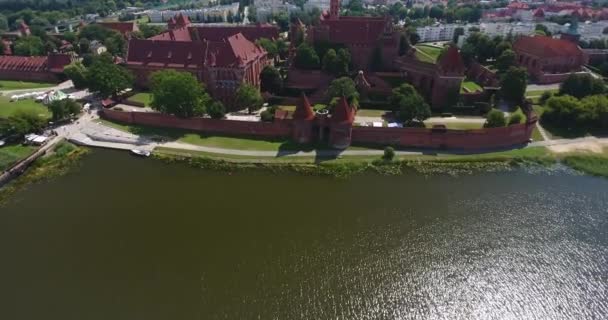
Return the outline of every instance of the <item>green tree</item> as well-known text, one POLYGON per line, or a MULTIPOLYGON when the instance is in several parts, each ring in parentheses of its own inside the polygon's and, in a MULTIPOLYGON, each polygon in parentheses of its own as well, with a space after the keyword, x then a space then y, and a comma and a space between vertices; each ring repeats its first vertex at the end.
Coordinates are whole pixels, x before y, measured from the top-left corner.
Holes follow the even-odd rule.
POLYGON ((236 93, 235 99, 235 103, 238 108, 243 109, 248 109, 249 113, 260 109, 263 103, 263 99, 258 88, 249 84, 243 83, 239 87, 236 93))
POLYGON ((74 32, 66 31, 65 33, 64 31, 63 37, 65 40, 73 44, 76 42, 77 36, 74 32))
POLYGON ((596 79, 588 74, 571 74, 560 86, 559 94, 573 96, 580 99, 587 96, 604 93, 606 91, 606 87, 601 79, 596 79))
POLYGON ((261 92, 270 92, 276 94, 280 92, 282 88, 283 84, 283 80, 279 71, 276 67, 270 65, 265 67, 260 74, 261 86, 261 92))
POLYGON ((211 102, 211 98, 204 91, 201 85, 198 81, 191 73, 172 70, 155 71, 151 76, 151 88, 152 98, 151 107, 156 110, 163 113, 170 114, 183 118, 187 118, 204 115, 206 112, 206 106, 211 102))
POLYGON ((139 27, 140 32, 141 32, 143 37, 145 38, 149 38, 159 34, 163 32, 164 28, 161 26, 145 24, 140 24, 139 27))
POLYGON ((399 46, 399 50, 398 53, 400 56, 404 55, 410 50, 411 46, 411 45, 408 38, 405 34, 402 33, 400 36, 399 46))
POLYGON ((80 89, 84 89, 87 85, 87 78, 86 80, 87 70, 85 66, 79 61, 75 61, 69 65, 64 67, 64 73, 73 83, 75 88, 80 89))
POLYGON ((333 49, 329 49, 325 54, 323 57, 322 65, 322 69, 328 73, 335 74, 337 73, 337 65, 338 59, 336 51, 333 49))
POLYGON ((517 107, 516 111, 512 112, 509 117, 508 121, 508 125, 520 124, 526 121, 526 117, 521 108, 519 107, 517 107))
POLYGON ((61 100, 56 100, 50 103, 48 107, 52 114, 52 121, 58 121, 66 119, 72 116, 76 116, 81 112, 82 108, 80 104, 73 100, 69 99, 65 99, 61 100))
POLYGON ((8 30, 8 21, 5 15, 0 14, 0 30, 8 30))
POLYGON ((458 27, 454 29, 454 32, 452 42, 456 44, 458 43, 458 40, 460 36, 465 34, 465 31, 463 27, 458 27))
POLYGON ((544 91, 540 97, 539 99, 539 103, 540 105, 544 105, 553 95, 554 94, 550 91, 544 91))
POLYGON ((501 80, 501 93, 504 100, 512 104, 519 104, 523 101, 527 85, 527 73, 526 69, 517 67, 510 67, 502 77, 501 80))
POLYGON ((392 161, 395 156, 395 151, 393 147, 389 146, 387 146, 384 150, 383 156, 382 158, 387 161, 392 161))
POLYGON ((501 55, 496 59, 496 66, 499 72, 503 72, 507 71, 510 67, 515 66, 517 58, 515 52, 510 49, 506 49, 508 50, 503 51, 501 55))
POLYGON ((126 53, 126 47, 127 43, 122 35, 118 33, 115 33, 110 36, 106 38, 103 42, 107 49, 110 54, 117 56, 124 56, 126 53))
POLYGON ((486 117, 486 121, 484 125, 485 128, 491 128, 502 127, 506 126, 506 120, 503 112, 497 109, 493 109, 487 113, 486 117))
POLYGON ((508 41, 502 41, 496 45, 495 54, 496 57, 499 57, 504 51, 508 50, 512 50, 512 46, 510 42, 508 41))
POLYGON ((343 96, 347 98, 351 104, 358 105, 359 94, 357 90, 354 82, 351 78, 347 77, 342 77, 332 81, 329 87, 327 92, 329 100, 331 100, 334 98, 339 98, 343 96))
POLYGON ((547 36, 551 36, 552 35, 548 28, 543 24, 538 24, 535 26, 535 30, 536 34, 547 36))
POLYGON ((14 54, 21 56, 40 56, 45 54, 45 47, 42 39, 36 36, 29 36, 20 38, 15 42, 14 47, 14 54))
POLYGON ((274 41, 277 49, 278 54, 281 59, 285 59, 288 55, 289 51, 289 46, 285 40, 280 38, 274 41))
POLYGON ((121 91, 132 86, 134 79, 132 74, 123 67, 117 65, 103 58, 97 58, 87 70, 86 75, 87 83, 91 91, 96 93, 103 97, 116 96, 121 91))
POLYGON ((422 122, 431 116, 431 112, 430 107, 423 98, 416 90, 413 86, 407 83, 405 83, 394 89, 393 88, 392 94, 389 99, 389 102, 393 108, 393 110, 401 121, 407 124, 411 124, 413 121, 422 122))
POLYGON ((319 57, 313 48, 306 43, 302 43, 297 49, 295 58, 294 63, 297 68, 304 69, 318 69, 320 61, 319 57))
POLYGON ((541 120, 545 123, 549 123, 557 127, 566 128, 575 128, 578 124, 578 119, 579 115, 583 114, 583 108, 581 102, 572 96, 563 95, 561 96, 554 96, 547 100, 545 106, 545 110, 542 115, 541 120))
POLYGON ((6 127, 2 130, 6 133, 22 136, 29 133, 38 132, 42 130, 47 124, 47 120, 44 118, 37 112, 33 110, 19 110, 9 117, 6 122, 6 127))
POLYGON ((214 101, 208 105, 207 108, 207 113, 211 118, 216 119, 220 119, 224 118, 226 111, 224 105, 219 101, 214 101))
POLYGON ((289 29, 290 20, 288 14, 284 12, 280 12, 282 13, 277 14, 274 16, 274 20, 281 30, 283 32, 287 32, 289 29))
POLYGON ((260 46, 267 52, 269 57, 273 59, 277 58, 279 53, 278 50, 277 45, 272 40, 265 38, 261 38, 256 41, 256 43, 260 46))

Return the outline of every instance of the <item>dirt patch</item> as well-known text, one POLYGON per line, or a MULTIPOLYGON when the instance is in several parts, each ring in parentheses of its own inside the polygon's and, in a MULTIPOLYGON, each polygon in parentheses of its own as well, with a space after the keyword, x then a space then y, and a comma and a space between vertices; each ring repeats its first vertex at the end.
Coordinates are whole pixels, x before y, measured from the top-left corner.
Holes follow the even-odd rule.
POLYGON ((549 146, 548 149, 553 152, 558 153, 586 152, 602 154, 608 147, 608 143, 603 143, 599 141, 595 141, 591 140, 592 141, 585 141, 567 144, 549 146))

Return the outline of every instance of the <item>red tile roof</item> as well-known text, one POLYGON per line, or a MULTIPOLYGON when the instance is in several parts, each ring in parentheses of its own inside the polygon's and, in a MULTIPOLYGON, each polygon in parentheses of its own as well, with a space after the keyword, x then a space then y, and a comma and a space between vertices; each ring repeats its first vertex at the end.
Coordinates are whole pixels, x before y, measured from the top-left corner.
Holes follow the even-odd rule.
POLYGON ((464 73, 465 69, 464 63, 462 58, 456 46, 451 45, 439 58, 439 60, 437 64, 441 71, 448 73, 464 73))
POLYGON ((331 121, 335 123, 353 123, 355 115, 355 109, 351 106, 349 104, 346 97, 342 96, 334 108, 331 118, 331 121))
POLYGON ((279 30, 277 26, 266 24, 256 24, 254 25, 236 25, 218 26, 214 25, 189 27, 193 31, 197 38, 202 40, 205 39, 212 41, 218 41, 239 33, 243 34, 247 39, 253 42, 261 38, 276 39, 279 35, 279 30))
POLYGON ((148 39, 153 40, 178 41, 192 41, 190 30, 190 29, 186 27, 181 27, 183 28, 179 28, 167 31, 157 35, 150 38, 148 39))
POLYGON ((169 29, 172 29, 184 27, 190 25, 190 21, 187 15, 184 15, 180 13, 177 16, 173 17, 168 21, 168 25, 169 29))
POLYGON ((386 18, 368 17, 339 17, 339 19, 320 20, 320 25, 329 27, 329 41, 334 43, 349 44, 367 44, 375 42, 381 37, 384 32, 387 23, 391 23, 386 18))
POLYGON ((524 52, 541 58, 560 57, 567 57, 578 56, 583 54, 582 50, 575 44, 570 41, 543 36, 521 36, 514 42, 513 47, 516 52, 524 52))
POLYGON ((54 72, 58 73, 62 72, 64 66, 70 63, 70 59, 68 55, 58 54, 52 54, 48 56, 36 56, 32 57, 14 56, 0 56, 0 71, 12 71, 36 73, 45 72, 54 72))
POLYGON ((304 92, 302 92, 300 99, 297 104, 296 107, 295 111, 293 115, 293 119, 300 120, 311 120, 315 117, 313 109, 309 101, 304 92))
POLYGON ((136 23, 137 22, 100 22, 99 24, 104 27, 118 32, 122 34, 124 36, 126 36, 135 31, 138 31, 139 29, 136 23))

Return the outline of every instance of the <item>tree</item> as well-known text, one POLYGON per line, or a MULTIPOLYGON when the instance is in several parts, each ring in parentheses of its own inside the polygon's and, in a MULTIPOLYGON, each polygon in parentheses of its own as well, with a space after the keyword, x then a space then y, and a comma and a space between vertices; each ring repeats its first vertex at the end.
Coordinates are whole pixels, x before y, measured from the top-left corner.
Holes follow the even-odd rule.
POLYGON ((491 128, 502 127, 506 126, 506 120, 504 115, 503 112, 497 109, 491 109, 486 116, 486 121, 484 125, 485 128, 491 128))
POLYGON ((454 32, 452 42, 455 44, 457 44, 460 36, 465 34, 464 29, 463 27, 458 27, 454 29, 454 32))
POLYGON ((77 36, 74 32, 67 31, 63 33, 63 39, 73 44, 74 43, 76 42, 77 36))
POLYGON ((255 87, 249 84, 243 83, 239 87, 236 93, 235 100, 235 104, 241 109, 248 109, 249 113, 260 109, 263 103, 263 99, 261 95, 259 90, 255 87))
POLYGON ((393 147, 389 146, 387 146, 384 150, 383 156, 382 158, 387 161, 392 161, 395 156, 395 151, 393 147))
POLYGON ((604 83, 601 79, 596 79, 588 74, 571 74, 560 86, 559 94, 573 96, 580 99, 587 96, 604 93, 606 90, 604 83))
POLYGON ((86 75, 87 83, 91 91, 96 93, 103 97, 116 96, 121 91, 132 86, 134 79, 132 74, 124 68, 106 60, 106 58, 97 58, 88 69, 86 75))
POLYGON ((277 58, 279 53, 278 50, 277 46, 272 40, 265 38, 261 38, 256 41, 256 44, 262 47, 268 54, 270 58, 275 59, 277 58))
POLYGON ((0 30, 8 30, 8 21, 6 17, 4 15, 0 14, 0 30))
POLYGON ((145 38, 149 38, 153 36, 157 35, 163 32, 164 28, 160 26, 154 25, 144 24, 140 24, 139 27, 140 32, 141 32, 143 37, 145 38))
POLYGON ((17 135, 22 136, 29 133, 41 131, 45 126, 47 122, 37 111, 31 110, 17 110, 13 115, 9 116, 6 122, 6 127, 2 131, 8 134, 13 134, 17 135))
POLYGON ((56 100, 51 102, 48 107, 52 114, 53 121, 58 121, 66 119, 72 116, 78 115, 82 109, 81 105, 75 101, 71 99, 65 99, 61 100, 56 100))
POLYGON ((170 114, 183 118, 187 118, 204 115, 206 111, 206 106, 210 103, 211 99, 204 91, 201 85, 195 77, 191 73, 172 70, 155 71, 151 76, 151 88, 152 98, 151 107, 154 109, 163 113, 170 114))
POLYGON ((423 98, 412 85, 405 83, 397 88, 393 89, 391 97, 389 98, 389 102, 392 106, 394 111, 400 120, 408 124, 409 124, 413 121, 422 122, 431 116, 431 112, 430 107, 423 98))
POLYGON ((527 85, 527 73, 526 69, 518 67, 510 67, 506 73, 502 76, 501 81, 501 93, 504 100, 510 103, 514 104, 518 104, 523 101, 527 85))
POLYGON ((508 120, 508 125, 511 126, 509 125, 519 124, 525 122, 526 118, 525 114, 523 112, 520 107, 517 107, 516 111, 511 113, 508 120))
POLYGON ((107 49, 110 54, 117 56, 124 56, 126 52, 126 42, 124 38, 121 34, 117 33, 115 33, 110 36, 106 38, 103 42, 107 49))
POLYGON ((216 119, 220 119, 224 118, 226 111, 224 105, 219 101, 213 101, 212 103, 207 106, 207 113, 211 118, 216 119))
POLYGON ((539 103, 540 105, 544 105, 553 95, 554 94, 550 91, 544 91, 541 95, 539 99, 539 103))
POLYGON ((296 67, 302 69, 318 69, 320 61, 319 57, 313 48, 306 43, 302 43, 297 49, 295 58, 294 62, 296 67))
POLYGON ((75 88, 80 89, 84 89, 87 85, 87 81, 86 76, 87 70, 81 62, 76 61, 64 67, 64 73, 73 83, 75 88))
POLYGON ((351 63, 351 55, 348 49, 346 48, 342 48, 337 50, 337 60, 336 71, 335 75, 339 75, 346 74, 349 72, 349 68, 351 63))
POLYGON ((515 65, 517 58, 515 52, 510 49, 506 49, 508 50, 503 51, 501 55, 497 58, 496 62, 496 66, 499 72, 504 72, 510 68, 510 67, 515 66, 515 65))
POLYGON ((265 67, 260 74, 261 86, 261 91, 266 92, 270 92, 276 94, 280 92, 282 88, 283 84, 283 80, 279 71, 276 67, 270 65, 265 67))
POLYGON ((322 65, 322 69, 328 73, 332 74, 336 74, 336 68, 338 59, 336 51, 333 49, 329 49, 325 54, 323 57, 322 65))
POLYGON ((511 50, 512 48, 511 42, 507 41, 502 41, 496 45, 495 56, 498 57, 505 51, 507 50, 511 50))
POLYGON ((29 36, 23 37, 15 41, 14 47, 14 51, 15 55, 24 56, 40 56, 45 54, 45 47, 42 39, 36 36, 29 36))
POLYGON ((536 24, 535 29, 535 33, 541 35, 547 36, 551 36, 552 35, 548 28, 543 24, 536 24))
POLYGON ((285 59, 288 55, 289 51, 289 46, 285 40, 280 38, 274 41, 278 52, 278 54, 281 59, 285 59))
POLYGON ((351 104, 358 105, 359 94, 357 90, 354 82, 351 78, 347 77, 342 77, 332 81, 329 87, 327 92, 329 100, 331 100, 334 98, 339 98, 343 96, 347 98, 351 104))
POLYGON ((575 128, 578 124, 578 119, 579 115, 583 114, 583 108, 581 102, 572 96, 564 95, 560 96, 554 96, 547 100, 545 111, 543 113, 541 118, 543 122, 546 122, 558 127, 567 128, 575 128))
POLYGON ((277 13, 274 17, 274 20, 281 30, 283 32, 287 32, 289 29, 289 25, 290 21, 289 17, 286 12, 282 12, 278 14, 277 13))

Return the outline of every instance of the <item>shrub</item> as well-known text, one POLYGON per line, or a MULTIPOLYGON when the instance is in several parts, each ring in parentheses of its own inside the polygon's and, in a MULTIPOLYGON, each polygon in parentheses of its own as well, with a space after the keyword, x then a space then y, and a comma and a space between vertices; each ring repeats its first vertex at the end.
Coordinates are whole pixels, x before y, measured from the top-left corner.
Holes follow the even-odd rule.
POLYGON ((274 119, 274 112, 271 112, 271 110, 265 110, 260 114, 261 120, 261 121, 268 122, 272 122, 274 119))
POLYGON ((516 108, 518 109, 509 116, 508 125, 512 125, 521 123, 525 122, 526 118, 526 117, 521 108, 516 108))
POLYGON ((392 161, 395 156, 395 151, 393 147, 389 146, 387 146, 384 150, 383 157, 382 157, 383 159, 388 161, 392 161))
POLYGON ((503 127, 506 125, 506 121, 504 115, 502 111, 496 109, 492 109, 487 115, 486 117, 486 121, 484 125, 485 128, 488 128, 503 127))
POLYGON ((539 104, 544 105, 548 99, 549 100, 553 95, 553 93, 549 91, 544 91, 540 97, 539 100, 539 104))
POLYGON ((226 112, 224 106, 221 102, 217 101, 212 102, 207 108, 207 112, 210 117, 214 119, 220 119, 224 118, 226 112))

